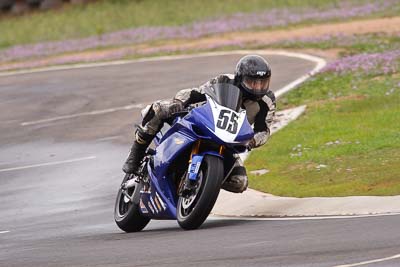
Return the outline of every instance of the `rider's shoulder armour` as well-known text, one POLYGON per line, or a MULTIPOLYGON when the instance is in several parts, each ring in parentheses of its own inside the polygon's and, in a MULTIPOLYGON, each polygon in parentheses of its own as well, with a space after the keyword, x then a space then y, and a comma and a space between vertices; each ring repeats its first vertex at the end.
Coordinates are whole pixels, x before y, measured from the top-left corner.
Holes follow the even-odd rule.
POLYGON ((232 74, 221 74, 219 75, 210 81, 212 83, 210 84, 221 83, 229 83, 233 84, 234 82, 234 75, 232 74))

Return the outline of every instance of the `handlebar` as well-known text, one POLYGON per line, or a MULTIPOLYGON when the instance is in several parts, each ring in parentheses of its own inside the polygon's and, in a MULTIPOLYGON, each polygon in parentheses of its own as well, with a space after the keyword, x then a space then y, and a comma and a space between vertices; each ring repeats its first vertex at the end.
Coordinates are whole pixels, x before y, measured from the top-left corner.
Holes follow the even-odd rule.
POLYGON ((177 112, 173 113, 172 116, 172 117, 176 118, 177 117, 182 117, 188 114, 190 111, 189 109, 184 109, 184 110, 177 112))
POLYGON ((191 109, 187 108, 185 109, 184 109, 178 112, 172 113, 170 118, 165 119, 164 122, 168 123, 168 124, 172 125, 176 118, 180 117, 184 117, 185 116, 189 113, 191 109))

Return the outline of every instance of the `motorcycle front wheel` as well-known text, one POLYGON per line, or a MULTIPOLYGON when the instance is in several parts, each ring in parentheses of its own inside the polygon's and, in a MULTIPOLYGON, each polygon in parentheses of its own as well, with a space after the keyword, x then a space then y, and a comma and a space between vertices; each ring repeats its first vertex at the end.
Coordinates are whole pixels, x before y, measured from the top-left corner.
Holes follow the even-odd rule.
POLYGON ((122 184, 117 194, 114 212, 114 218, 116 223, 120 229, 126 232, 136 232, 140 231, 149 223, 150 219, 142 215, 139 210, 140 209, 139 204, 141 184, 132 179, 136 179, 130 174, 126 174, 122 182, 122 184), (130 183, 129 188, 124 188, 122 185, 128 182, 130 183))
POLYGON ((212 209, 218 197, 223 178, 224 178, 223 163, 222 159, 216 156, 206 155, 203 160, 198 176, 198 184, 196 190, 190 196, 184 197, 180 196, 178 200, 177 209, 177 219, 179 224, 183 229, 188 230, 197 229, 205 221, 212 209))

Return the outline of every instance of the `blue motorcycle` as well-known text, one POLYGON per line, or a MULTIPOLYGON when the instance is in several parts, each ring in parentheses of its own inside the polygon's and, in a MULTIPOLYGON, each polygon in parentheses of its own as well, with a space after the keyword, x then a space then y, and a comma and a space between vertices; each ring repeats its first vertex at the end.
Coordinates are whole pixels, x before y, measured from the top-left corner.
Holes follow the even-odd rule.
POLYGON ((166 219, 177 220, 182 228, 188 230, 198 228, 206 220, 216 201, 222 184, 231 172, 235 160, 233 155, 246 151, 248 142, 253 138, 254 133, 247 119, 246 112, 241 106, 241 92, 239 88, 231 84, 225 83, 216 83, 205 91, 206 101, 203 105, 175 114, 170 123, 165 123, 163 128, 154 139, 154 149, 148 149, 137 174, 126 174, 117 195, 114 214, 115 221, 119 228, 126 232, 133 232, 140 231, 148 224, 151 219, 166 219))

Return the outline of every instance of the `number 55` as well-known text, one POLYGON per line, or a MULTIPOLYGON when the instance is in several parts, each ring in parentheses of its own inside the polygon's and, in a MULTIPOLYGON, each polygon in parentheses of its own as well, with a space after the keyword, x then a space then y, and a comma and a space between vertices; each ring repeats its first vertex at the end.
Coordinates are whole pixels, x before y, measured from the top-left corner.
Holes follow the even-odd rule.
POLYGON ((221 129, 224 130, 228 131, 229 133, 236 134, 236 133, 238 129, 238 121, 237 123, 238 118, 239 118, 237 114, 229 110, 221 110, 221 111, 218 118, 217 124, 216 126, 221 129))

